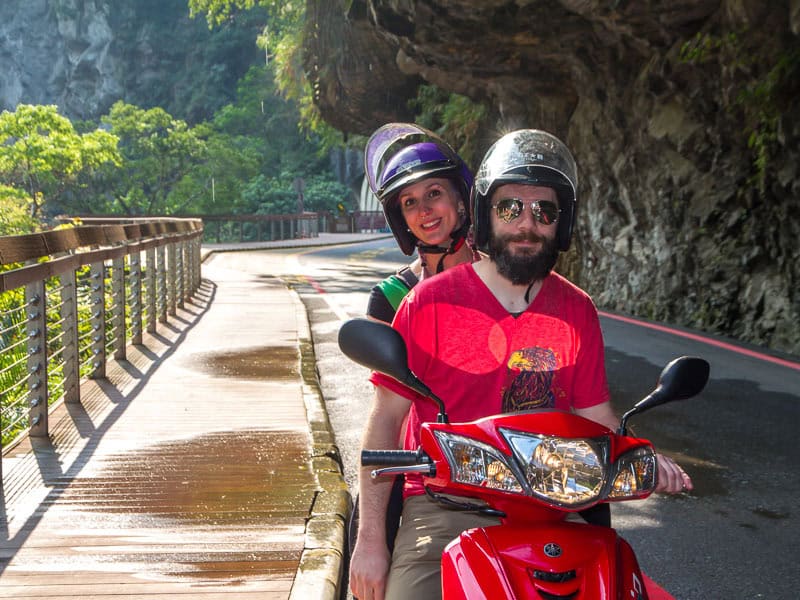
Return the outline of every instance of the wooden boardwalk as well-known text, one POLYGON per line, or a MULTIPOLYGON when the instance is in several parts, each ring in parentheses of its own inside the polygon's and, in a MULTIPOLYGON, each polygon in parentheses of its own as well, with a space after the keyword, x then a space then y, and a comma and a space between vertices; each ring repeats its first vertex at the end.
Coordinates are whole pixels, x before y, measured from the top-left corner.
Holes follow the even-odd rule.
POLYGON ((0 598, 161 599, 187 597, 209 600, 220 598, 288 598, 305 542, 305 528, 318 486, 312 467, 309 430, 300 375, 295 307, 284 284, 270 277, 246 280, 223 269, 204 282, 194 300, 128 353, 127 361, 109 363, 108 379, 87 382, 82 388, 82 404, 62 404, 51 415, 51 439, 25 440, 4 452, 0 513, 0 598))

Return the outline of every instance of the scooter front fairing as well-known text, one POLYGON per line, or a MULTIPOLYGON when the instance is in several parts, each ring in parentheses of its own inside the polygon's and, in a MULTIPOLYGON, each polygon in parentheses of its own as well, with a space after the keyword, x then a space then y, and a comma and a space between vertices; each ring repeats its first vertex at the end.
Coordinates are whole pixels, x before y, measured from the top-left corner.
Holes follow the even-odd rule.
POLYGON ((643 576, 630 545, 612 529, 579 523, 561 522, 538 526, 514 527, 503 525, 467 530, 447 546, 442 556, 442 573, 443 599, 451 600, 544 598, 548 599, 593 600, 604 598, 648 600, 643 576))

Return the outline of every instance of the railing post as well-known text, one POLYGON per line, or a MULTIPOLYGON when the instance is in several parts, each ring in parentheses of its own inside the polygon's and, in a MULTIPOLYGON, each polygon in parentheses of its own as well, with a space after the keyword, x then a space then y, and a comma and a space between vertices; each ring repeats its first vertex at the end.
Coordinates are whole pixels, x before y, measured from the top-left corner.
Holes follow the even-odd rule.
POLYGON ((186 296, 186 262, 187 264, 186 255, 187 253, 185 241, 181 240, 177 245, 176 251, 177 257, 177 270, 178 274, 177 289, 177 307, 183 309, 186 296))
POLYGON ((141 345, 143 329, 142 288, 141 252, 136 252, 129 255, 129 283, 130 289, 131 343, 135 345, 141 345))
POLYGON ((196 292, 200 287, 202 279, 202 269, 201 265, 202 255, 202 238, 199 236, 193 240, 194 248, 194 269, 195 273, 194 278, 194 283, 192 293, 196 292))
POLYGON ((92 312, 90 321, 92 329, 92 335, 91 352, 93 357, 91 378, 103 378, 106 374, 106 334, 105 325, 106 321, 105 306, 105 269, 103 261, 90 264, 90 299, 92 312))
POLYGON ((120 257, 114 258, 112 262, 112 317, 113 357, 118 360, 126 358, 126 324, 125 320, 126 314, 125 277, 124 271, 125 261, 124 256, 120 257))
POLYGON ((77 284, 75 271, 71 269, 59 277, 61 289, 61 310, 63 334, 63 352, 64 360, 63 371, 64 383, 63 387, 64 393, 64 401, 68 403, 80 403, 80 362, 78 346, 77 284))
POLYGON ((166 264, 165 250, 164 246, 158 246, 156 253, 156 264, 157 262, 156 272, 158 303, 158 322, 167 322, 167 287, 166 264))
POLYGON ((147 325, 146 330, 150 333, 156 332, 157 312, 157 296, 156 273, 156 249, 151 247, 145 250, 146 269, 145 276, 145 291, 147 303, 147 325))
POLYGON ((47 356, 46 310, 45 286, 43 279, 25 286, 25 299, 28 306, 27 323, 27 359, 29 402, 29 420, 30 436, 35 437, 48 437, 48 401, 47 356))
POLYGON ((193 295, 197 288, 198 284, 197 271, 197 267, 199 260, 197 240, 200 238, 193 238, 188 242, 187 246, 189 253, 189 269, 188 269, 190 280, 187 300, 193 295))
POLYGON ((173 241, 167 245, 168 260, 167 261, 167 288, 168 314, 174 317, 177 313, 177 302, 176 298, 177 292, 177 254, 176 243, 173 241))

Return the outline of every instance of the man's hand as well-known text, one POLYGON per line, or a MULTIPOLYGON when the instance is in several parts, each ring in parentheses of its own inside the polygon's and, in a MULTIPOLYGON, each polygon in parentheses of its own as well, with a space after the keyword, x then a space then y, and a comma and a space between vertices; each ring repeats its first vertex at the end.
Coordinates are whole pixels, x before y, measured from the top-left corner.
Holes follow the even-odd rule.
POLYGON ((350 588, 356 600, 383 600, 390 563, 390 556, 384 540, 378 543, 372 543, 359 537, 351 557, 350 568, 350 588))
POLYGON ((668 493, 679 493, 689 491, 693 489, 693 484, 691 479, 680 466, 675 463, 672 459, 661 454, 656 454, 657 465, 658 469, 658 477, 655 492, 668 493))

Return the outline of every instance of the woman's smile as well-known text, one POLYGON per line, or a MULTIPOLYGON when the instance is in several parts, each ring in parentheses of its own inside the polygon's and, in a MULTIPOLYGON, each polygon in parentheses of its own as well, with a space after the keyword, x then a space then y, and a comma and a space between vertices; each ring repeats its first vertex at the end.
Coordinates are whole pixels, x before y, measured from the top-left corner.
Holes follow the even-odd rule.
POLYGON ((430 231, 435 229, 440 225, 442 221, 442 217, 440 217, 430 221, 425 222, 420 225, 422 229, 426 231, 430 231))

